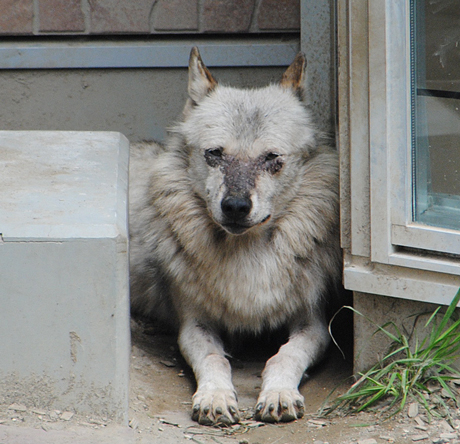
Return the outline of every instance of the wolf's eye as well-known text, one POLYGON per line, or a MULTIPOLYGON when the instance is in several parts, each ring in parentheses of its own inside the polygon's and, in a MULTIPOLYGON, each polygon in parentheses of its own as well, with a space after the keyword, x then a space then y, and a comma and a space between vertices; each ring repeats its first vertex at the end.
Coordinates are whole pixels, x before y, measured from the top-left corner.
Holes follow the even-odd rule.
POLYGON ((275 153, 270 153, 266 154, 264 159, 265 163, 265 166, 266 170, 273 174, 275 174, 280 171, 283 165, 282 155, 275 153))
POLYGON ((223 151, 223 149, 221 148, 216 148, 212 149, 206 150, 206 154, 210 155, 210 156, 219 158, 222 157, 223 151))
POLYGON ((268 153, 265 158, 266 161, 272 161, 278 158, 279 156, 280 158, 280 155, 276 153, 268 153))
POLYGON ((205 151, 205 159, 209 166, 214 167, 218 166, 223 157, 223 148, 212 148, 214 149, 209 149, 205 151))

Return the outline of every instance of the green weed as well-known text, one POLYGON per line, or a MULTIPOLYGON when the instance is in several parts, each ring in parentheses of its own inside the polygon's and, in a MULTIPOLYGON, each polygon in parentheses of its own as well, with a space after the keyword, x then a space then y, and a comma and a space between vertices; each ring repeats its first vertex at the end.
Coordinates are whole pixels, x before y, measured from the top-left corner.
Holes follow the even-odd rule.
MULTIPOLYGON (((377 331, 387 336, 392 341, 389 350, 383 359, 366 372, 360 373, 357 380, 346 393, 335 398, 329 406, 323 406, 320 412, 323 417, 337 410, 343 414, 358 413, 376 406, 385 411, 387 419, 402 411, 408 400, 417 400, 426 410, 429 417, 433 415, 449 417, 449 405, 457 405, 457 400, 452 381, 460 379, 460 372, 452 365, 460 355, 460 320, 456 317, 455 309, 460 299, 460 289, 443 315, 439 306, 429 317, 423 328, 423 337, 421 341, 414 327, 413 341, 392 322, 377 327, 377 331)), ((370 319, 351 307, 345 307, 364 317, 374 324, 370 319)))

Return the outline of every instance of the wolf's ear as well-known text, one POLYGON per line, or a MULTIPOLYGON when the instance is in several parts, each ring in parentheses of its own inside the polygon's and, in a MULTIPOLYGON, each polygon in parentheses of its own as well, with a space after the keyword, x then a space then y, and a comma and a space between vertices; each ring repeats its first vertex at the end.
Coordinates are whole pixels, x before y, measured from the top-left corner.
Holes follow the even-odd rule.
POLYGON ((305 88, 306 66, 307 64, 305 56, 302 52, 299 52, 292 63, 287 69, 283 75, 280 83, 283 87, 291 89, 302 99, 305 88))
POLYGON ((198 103, 211 91, 217 86, 217 82, 204 64, 198 51, 197 47, 193 47, 191 51, 189 63, 189 70, 188 93, 194 105, 198 103))

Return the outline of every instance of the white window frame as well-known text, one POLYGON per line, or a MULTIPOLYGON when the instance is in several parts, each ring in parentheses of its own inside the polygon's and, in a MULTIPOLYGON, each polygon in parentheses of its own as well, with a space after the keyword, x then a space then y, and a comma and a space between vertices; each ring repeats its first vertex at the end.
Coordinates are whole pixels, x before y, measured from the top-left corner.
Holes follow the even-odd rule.
POLYGON ((460 255, 460 235, 460 231, 438 228, 412 222, 412 189, 410 69, 410 29, 408 0, 350 0, 337 3, 338 69, 338 141, 341 157, 342 243, 344 250, 344 283, 346 288, 360 292, 385 295, 448 305, 460 286, 460 255))

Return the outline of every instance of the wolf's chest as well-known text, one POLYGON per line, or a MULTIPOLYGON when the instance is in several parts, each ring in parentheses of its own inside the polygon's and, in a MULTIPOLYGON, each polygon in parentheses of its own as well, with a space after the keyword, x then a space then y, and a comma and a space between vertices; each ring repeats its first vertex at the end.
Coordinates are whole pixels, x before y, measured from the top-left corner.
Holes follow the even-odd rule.
POLYGON ((296 269, 294 261, 278 256, 271 251, 248 251, 243 253, 226 255, 219 261, 208 262, 197 270, 198 274, 196 278, 199 282, 199 289, 195 295, 202 309, 213 319, 223 324, 230 329, 241 329, 258 330, 264 326, 271 325, 278 325, 286 320, 293 312, 297 311, 301 303, 297 290, 298 286, 296 269))

